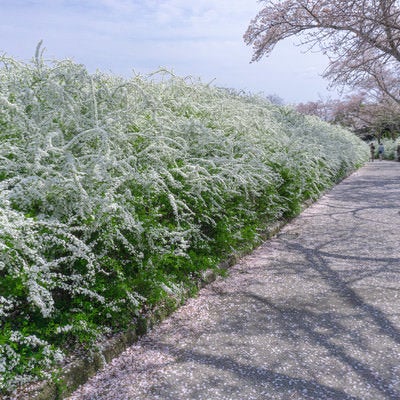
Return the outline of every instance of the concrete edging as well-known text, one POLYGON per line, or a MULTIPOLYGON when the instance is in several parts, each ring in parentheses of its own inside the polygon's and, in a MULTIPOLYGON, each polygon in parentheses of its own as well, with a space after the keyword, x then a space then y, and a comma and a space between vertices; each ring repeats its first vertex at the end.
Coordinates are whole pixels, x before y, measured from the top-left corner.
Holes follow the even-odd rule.
MULTIPOLYGON (((80 386, 86 382, 115 357, 119 356, 124 350, 136 342, 140 337, 144 335, 154 326, 158 324, 170 315, 188 298, 188 296, 183 299, 174 299, 176 304, 161 304, 153 310, 147 315, 141 318, 130 328, 126 332, 118 334, 106 341, 98 345, 98 350, 93 353, 90 357, 81 358, 75 357, 68 362, 57 382, 49 381, 45 381, 35 384, 30 385, 10 397, 0 397, 0 399, 7 400, 20 400, 29 398, 33 400, 57 400, 64 399, 80 386)), ((260 236, 262 241, 267 240, 277 234, 280 230, 289 221, 278 221, 265 229, 260 236)), ((251 249, 233 254, 220 264, 218 268, 226 270, 237 263, 240 258, 252 251, 251 249)), ((212 269, 204 271, 198 284, 199 288, 204 287, 212 282, 218 277, 218 273, 212 269)))

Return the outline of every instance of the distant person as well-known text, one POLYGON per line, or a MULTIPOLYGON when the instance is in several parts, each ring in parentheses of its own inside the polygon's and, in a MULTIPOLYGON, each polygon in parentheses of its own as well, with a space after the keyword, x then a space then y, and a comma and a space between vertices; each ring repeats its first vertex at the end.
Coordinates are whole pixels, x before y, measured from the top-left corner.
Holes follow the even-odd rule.
POLYGON ((396 150, 397 161, 400 161, 400 143, 399 143, 396 150))
POLYGON ((384 153, 384 146, 381 142, 378 147, 378 150, 379 160, 382 161, 384 153))
POLYGON ((374 161, 375 153, 375 146, 373 142, 371 142, 370 145, 370 161, 374 162, 372 161, 374 161))

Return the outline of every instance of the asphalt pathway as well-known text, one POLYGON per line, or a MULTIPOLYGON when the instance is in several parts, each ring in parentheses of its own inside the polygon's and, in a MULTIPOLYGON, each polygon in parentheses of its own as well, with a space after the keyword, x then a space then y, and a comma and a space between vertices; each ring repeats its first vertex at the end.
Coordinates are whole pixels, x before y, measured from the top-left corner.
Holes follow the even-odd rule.
POLYGON ((69 400, 145 400, 160 399, 171 400, 332 399, 367 400, 400 400, 400 163, 378 161, 368 164, 338 185, 289 224, 275 237, 265 243, 231 269, 227 278, 218 280, 202 290, 196 299, 192 299, 172 316, 122 355, 71 396, 69 400))

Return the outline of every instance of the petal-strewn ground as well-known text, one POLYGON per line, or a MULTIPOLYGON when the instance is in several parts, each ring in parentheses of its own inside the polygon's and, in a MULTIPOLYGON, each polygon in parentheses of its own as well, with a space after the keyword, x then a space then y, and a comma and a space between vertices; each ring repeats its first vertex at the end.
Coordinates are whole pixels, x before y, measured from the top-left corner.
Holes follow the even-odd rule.
POLYGON ((202 290, 197 298, 193 299, 133 346, 70 396, 68 400, 150 400, 154 399, 187 400, 313 399, 392 400, 400 397, 400 163, 379 161, 367 165, 337 186, 288 225, 274 238, 266 242, 250 255, 244 258, 229 271, 229 277, 218 280, 202 290))

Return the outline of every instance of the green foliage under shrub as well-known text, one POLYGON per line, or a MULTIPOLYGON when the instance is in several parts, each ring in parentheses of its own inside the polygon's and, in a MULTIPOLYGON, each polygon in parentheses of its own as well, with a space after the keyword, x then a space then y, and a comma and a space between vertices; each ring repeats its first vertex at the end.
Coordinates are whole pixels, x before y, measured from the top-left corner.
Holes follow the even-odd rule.
POLYGON ((46 63, 38 53, 31 63, 21 63, 3 56, 0 80, 0 391, 11 390, 22 383, 51 376, 47 365, 57 364, 63 355, 61 350, 91 345, 101 334, 122 329, 143 311, 172 293, 179 298, 205 269, 214 268, 236 249, 253 246, 268 223, 297 214, 305 200, 318 198, 319 194, 368 159, 368 147, 349 132, 311 117, 301 115, 289 108, 274 106, 263 98, 208 86, 198 81, 180 78, 162 70, 148 77, 136 76, 129 79, 97 73, 89 74, 84 67, 67 60, 46 63))

